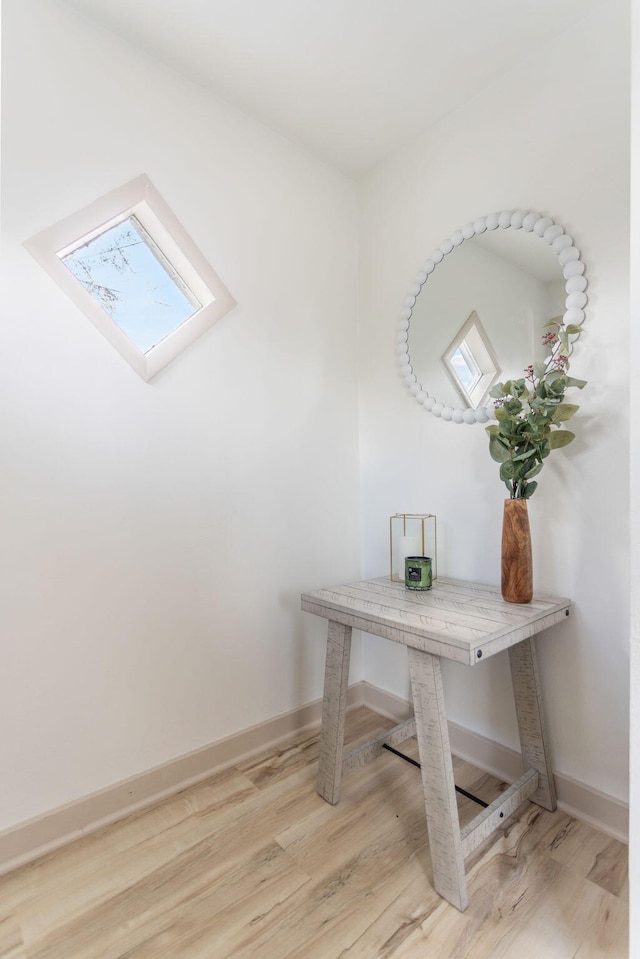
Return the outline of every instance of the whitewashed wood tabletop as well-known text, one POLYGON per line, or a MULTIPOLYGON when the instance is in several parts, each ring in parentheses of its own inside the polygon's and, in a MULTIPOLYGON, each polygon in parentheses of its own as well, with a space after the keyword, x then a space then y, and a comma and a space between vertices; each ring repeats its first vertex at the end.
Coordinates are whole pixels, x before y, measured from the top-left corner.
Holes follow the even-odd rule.
POLYGON ((572 604, 569 599, 536 593, 529 604, 511 604, 502 600, 499 587, 441 577, 435 580, 431 590, 423 591, 410 590, 386 577, 378 578, 325 588, 302 594, 302 609, 336 622, 450 659, 472 665, 569 617, 572 604))

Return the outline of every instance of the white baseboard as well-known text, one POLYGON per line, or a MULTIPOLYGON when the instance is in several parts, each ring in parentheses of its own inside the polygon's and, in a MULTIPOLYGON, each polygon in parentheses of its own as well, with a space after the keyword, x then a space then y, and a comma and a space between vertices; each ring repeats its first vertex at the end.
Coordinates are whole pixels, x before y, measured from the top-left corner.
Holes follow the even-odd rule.
MULTIPOLYGON (((294 735, 320 724, 322 701, 317 700, 111 786, 8 829, 0 833, 0 876, 99 828, 155 803, 248 758, 285 741, 294 735)), ((555 773, 559 808, 623 842, 628 842, 628 806, 616 799, 561 774, 555 773)), ((514 782, 523 772, 518 752, 450 722, 450 739, 454 754, 473 763, 477 767, 508 782, 514 782)), ((363 681, 349 688, 348 709, 363 705, 399 723, 411 714, 410 703, 363 681)))

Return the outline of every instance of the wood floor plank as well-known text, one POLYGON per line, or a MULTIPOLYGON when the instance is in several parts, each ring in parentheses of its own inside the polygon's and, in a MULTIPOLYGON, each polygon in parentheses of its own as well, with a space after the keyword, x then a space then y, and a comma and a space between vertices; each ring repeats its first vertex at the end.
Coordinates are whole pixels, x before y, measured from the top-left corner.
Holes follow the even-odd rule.
POLYGON ((613 895, 619 895, 626 889, 628 861, 628 849, 626 845, 616 840, 603 835, 588 825, 580 822, 565 814, 549 829, 544 842, 545 849, 551 857, 575 870, 613 895))
POLYGON ((413 876, 419 876, 424 898, 430 898, 434 904, 440 900, 432 886, 431 868, 426 845, 426 831, 422 821, 413 835, 397 817, 392 805, 379 803, 374 793, 344 812, 331 806, 332 821, 314 835, 299 834, 288 850, 305 871, 313 875, 313 881, 292 898, 287 911, 265 925, 259 938, 233 953, 234 959, 253 959, 255 955, 276 956, 281 959, 326 959, 339 956, 361 936, 387 906, 402 892, 407 882, 407 862, 414 862, 413 876), (418 853, 411 853, 412 846, 418 846, 418 853))
MULTIPOLYGON (((238 942, 230 954, 236 959, 253 959, 257 956, 274 957, 281 959, 325 959, 342 955, 345 949, 364 932, 381 908, 381 897, 371 893, 366 882, 346 880, 343 875, 337 874, 331 882, 322 881, 306 887, 287 904, 285 910, 265 924, 255 938, 245 937, 244 942, 238 942)), ((380 876, 380 882, 383 887, 392 886, 398 871, 380 876)))
MULTIPOLYGON (((262 788, 318 760, 319 750, 319 730, 314 730, 292 738, 288 743, 273 748, 266 753, 238 764, 237 769, 241 772, 258 788, 262 788)), ((384 720, 364 707, 359 707, 347 713, 346 727, 348 730, 350 746, 355 746, 365 741, 382 727, 391 729, 393 722, 384 720)))
POLYGON ((0 959, 26 959, 26 954, 21 931, 17 922, 14 919, 9 918, 2 920, 0 918, 0 959))
POLYGON ((430 882, 430 869, 425 867, 425 860, 413 856, 405 865, 397 893, 394 896, 395 889, 390 890, 391 895, 385 897, 381 895, 376 898, 379 907, 373 920, 356 940, 339 955, 341 959, 389 959, 412 934, 417 931, 428 918, 442 903, 441 897, 436 894, 430 882))
POLYGON ((129 889, 88 913, 79 921, 64 927, 29 951, 29 959, 54 959, 66 955, 79 959, 121 959, 125 956, 140 959, 156 959, 161 956, 220 957, 233 956, 234 940, 261 917, 285 901, 309 879, 277 844, 271 843, 248 855, 244 855, 220 869, 202 859, 168 873, 163 870, 135 889, 129 889))

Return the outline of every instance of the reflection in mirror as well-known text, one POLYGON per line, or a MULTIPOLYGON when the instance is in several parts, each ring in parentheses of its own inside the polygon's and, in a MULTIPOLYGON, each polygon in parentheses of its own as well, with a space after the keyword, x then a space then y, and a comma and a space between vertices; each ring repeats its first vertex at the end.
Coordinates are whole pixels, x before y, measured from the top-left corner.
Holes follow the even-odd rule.
POLYGON ((398 356, 401 372, 411 393, 424 408, 443 418, 460 423, 486 422, 493 414, 493 404, 488 401, 488 392, 495 379, 521 378, 525 367, 546 355, 541 339, 547 321, 582 324, 586 304, 584 266, 571 238, 553 221, 534 213, 507 211, 476 220, 457 232, 432 254, 410 289, 400 321, 398 336, 398 356))
POLYGON ((495 352, 475 309, 457 334, 442 358, 445 369, 458 393, 466 405, 476 409, 487 400, 491 386, 496 382, 501 371, 495 352))

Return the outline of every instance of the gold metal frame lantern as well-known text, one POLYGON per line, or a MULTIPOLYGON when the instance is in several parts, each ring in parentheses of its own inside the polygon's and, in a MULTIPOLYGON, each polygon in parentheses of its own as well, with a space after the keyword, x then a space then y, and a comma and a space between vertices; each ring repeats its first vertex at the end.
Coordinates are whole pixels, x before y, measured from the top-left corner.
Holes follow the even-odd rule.
POLYGON ((390 517, 390 578, 392 582, 405 583, 404 561, 406 556, 427 556, 432 558, 432 571, 433 579, 437 578, 437 526, 436 515, 429 514, 396 513, 390 517))

